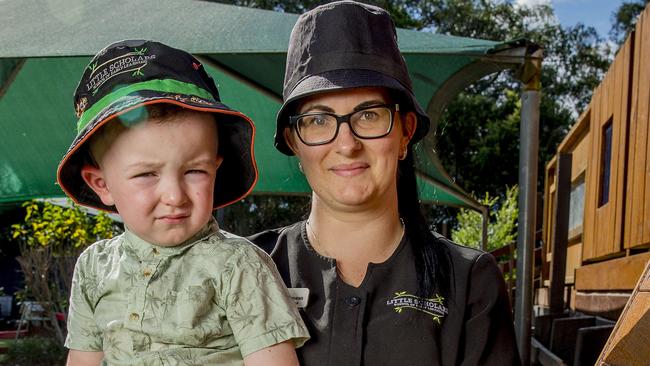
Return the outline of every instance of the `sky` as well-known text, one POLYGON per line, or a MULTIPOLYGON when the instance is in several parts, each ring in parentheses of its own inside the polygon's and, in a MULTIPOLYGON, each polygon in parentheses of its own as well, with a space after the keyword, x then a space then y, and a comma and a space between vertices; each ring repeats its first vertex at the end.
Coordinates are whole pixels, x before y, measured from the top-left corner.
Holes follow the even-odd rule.
POLYGON ((625 0, 515 0, 519 4, 527 4, 529 5, 541 3, 551 3, 558 21, 564 26, 574 25, 579 22, 589 26, 593 26, 601 36, 607 37, 611 26, 612 14, 625 0))

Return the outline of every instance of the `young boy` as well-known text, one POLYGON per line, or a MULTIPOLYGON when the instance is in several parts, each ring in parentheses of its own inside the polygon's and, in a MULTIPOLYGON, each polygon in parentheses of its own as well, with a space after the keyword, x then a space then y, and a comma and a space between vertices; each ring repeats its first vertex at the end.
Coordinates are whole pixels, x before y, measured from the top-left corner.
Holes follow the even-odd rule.
POLYGON ((68 365, 128 364, 134 365, 297 365, 294 347, 300 347, 308 338, 308 333, 270 258, 245 240, 220 230, 212 215, 212 210, 240 200, 252 190, 257 178, 252 145, 255 126, 246 116, 221 104, 216 86, 199 62, 189 54, 156 42, 129 40, 110 45, 95 56, 85 71, 75 93, 78 134, 59 166, 57 177, 62 188, 76 203, 121 214, 127 232, 117 237, 92 244, 78 259, 72 283, 66 345, 69 349, 68 365))

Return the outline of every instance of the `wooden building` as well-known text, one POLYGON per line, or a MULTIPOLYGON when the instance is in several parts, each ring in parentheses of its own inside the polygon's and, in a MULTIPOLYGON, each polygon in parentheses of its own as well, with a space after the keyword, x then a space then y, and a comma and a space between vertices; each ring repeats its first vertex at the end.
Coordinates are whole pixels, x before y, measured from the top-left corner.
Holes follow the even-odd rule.
POLYGON ((635 31, 626 40, 600 85, 595 90, 588 108, 581 116, 558 148, 558 154, 547 164, 546 173, 543 240, 544 244, 544 256, 543 287, 537 291, 538 305, 551 307, 550 281, 554 271, 554 249, 557 245, 565 251, 564 285, 572 289, 570 298, 563 299, 570 308, 595 313, 621 310, 650 257, 650 145, 649 141, 650 67, 650 12, 648 8, 639 18, 635 31))
POLYGON ((546 165, 545 196, 543 223, 542 287, 536 290, 535 301, 541 314, 558 314, 570 311, 616 320, 626 304, 650 257, 650 66, 650 8, 646 8, 638 20, 635 30, 626 39, 601 83, 595 90, 587 110, 583 112, 559 147, 556 156, 546 165))

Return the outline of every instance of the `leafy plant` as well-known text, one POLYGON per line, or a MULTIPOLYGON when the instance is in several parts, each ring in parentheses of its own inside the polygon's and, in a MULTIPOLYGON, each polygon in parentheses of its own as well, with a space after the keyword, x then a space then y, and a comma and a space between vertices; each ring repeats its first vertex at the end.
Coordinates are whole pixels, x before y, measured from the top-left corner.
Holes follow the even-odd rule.
POLYGON ((8 349, 4 364, 19 366, 41 366, 64 365, 65 359, 67 353, 62 343, 58 343, 55 339, 44 337, 30 337, 8 342, 8 349))
POLYGON ((20 264, 26 282, 22 299, 33 299, 40 303, 51 321, 45 323, 47 328, 62 344, 66 336, 65 322, 58 320, 56 314, 67 314, 72 275, 77 258, 84 248, 98 240, 112 237, 120 231, 119 226, 103 212, 95 216, 89 214, 70 202, 70 207, 62 207, 43 201, 34 200, 23 203, 26 214, 23 222, 12 225, 12 237, 20 246, 20 255, 17 259, 20 264))
POLYGON ((622 44, 631 31, 634 30, 639 14, 642 13, 649 1, 650 0, 631 0, 627 1, 623 1, 619 6, 612 16, 613 25, 609 33, 610 40, 618 44, 622 44))
MULTIPOLYGON (((479 202, 489 207, 488 241, 487 249, 490 250, 496 249, 509 244, 516 239, 516 234, 518 211, 517 199, 518 197, 518 186, 513 186, 506 189, 505 196, 501 199, 498 197, 492 197, 487 193, 479 202)), ((480 214, 475 211, 467 209, 461 209, 457 215, 458 225, 451 233, 452 238, 455 242, 479 249, 482 235, 482 218, 480 214)))

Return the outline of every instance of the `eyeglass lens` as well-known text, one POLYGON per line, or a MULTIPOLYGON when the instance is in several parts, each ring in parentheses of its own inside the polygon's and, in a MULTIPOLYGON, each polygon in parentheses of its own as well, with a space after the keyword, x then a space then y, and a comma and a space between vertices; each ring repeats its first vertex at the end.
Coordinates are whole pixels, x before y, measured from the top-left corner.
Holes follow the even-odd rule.
MULTIPOLYGON (((339 126, 337 119, 344 123, 347 116, 338 117, 329 113, 309 113, 297 119, 296 124, 298 135, 306 144, 320 144, 332 141, 336 136, 338 132, 339 126)), ((384 136, 390 132, 392 125, 392 113, 391 109, 385 106, 377 106, 357 111, 349 116, 349 124, 353 132, 357 137, 364 138, 376 138, 384 136)))

